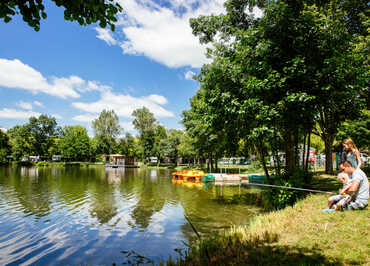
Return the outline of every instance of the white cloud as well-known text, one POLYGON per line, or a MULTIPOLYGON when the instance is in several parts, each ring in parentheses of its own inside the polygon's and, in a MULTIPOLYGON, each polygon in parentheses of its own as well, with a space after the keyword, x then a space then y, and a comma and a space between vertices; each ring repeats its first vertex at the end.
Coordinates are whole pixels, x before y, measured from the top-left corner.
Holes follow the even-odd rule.
POLYGON ((1 131, 6 132, 8 130, 4 128, 0 128, 0 130, 3 130, 1 131))
POLYGON ((4 109, 0 110, 0 118, 13 119, 27 119, 33 116, 35 117, 39 117, 41 114, 37 112, 29 111, 19 111, 14 109, 2 108, 4 109))
POLYGON ((74 75, 67 78, 65 77, 60 78, 56 77, 52 77, 48 80, 39 72, 28 65, 23 63, 19 59, 9 60, 0 58, 0 86, 11 88, 27 90, 33 93, 44 93, 62 98, 77 98, 81 96, 75 91, 77 90, 81 92, 96 90, 97 91, 102 91, 110 88, 110 87, 101 85, 93 81, 86 81, 79 77, 74 75))
POLYGON ((63 117, 58 114, 52 114, 51 116, 57 119, 63 119, 61 118, 63 117))
POLYGON ((97 115, 83 114, 85 115, 78 115, 73 117, 72 119, 77 121, 82 122, 90 123, 99 116, 97 115))
POLYGON ((134 132, 135 130, 134 126, 133 126, 132 122, 120 122, 120 125, 122 129, 126 132, 134 132))
POLYGON ((117 43, 117 42, 113 37, 111 34, 111 31, 107 29, 96 27, 95 29, 98 33, 98 35, 96 37, 100 39, 105 41, 108 45, 116 45, 117 43))
POLYGON ((186 72, 185 75, 184 74, 186 80, 193 80, 193 75, 194 77, 195 73, 189 70, 189 71, 186 72))
POLYGON ((41 102, 37 101, 34 101, 33 104, 40 107, 44 107, 44 106, 41 102))
MULTIPOLYGON (((206 47, 210 47, 210 45, 201 45, 198 38, 192 34, 192 30, 190 26, 189 19, 198 17, 201 15, 206 15, 226 13, 224 5, 225 0, 163 0, 159 1, 153 0, 116 0, 123 8, 122 14, 118 16, 117 29, 113 37, 111 32, 107 30, 102 31, 97 29, 99 33, 97 37, 105 41, 110 45, 120 45, 124 54, 137 55, 143 55, 155 61, 163 64, 169 67, 179 67, 190 66, 198 69, 202 64, 209 62, 205 55, 206 47)), ((256 7, 252 12, 256 17, 261 17, 264 13, 256 7)), ((247 8, 245 12, 250 13, 247 8)))
POLYGON ((101 98, 96 102, 89 103, 83 102, 75 102, 71 104, 76 108, 82 110, 88 113, 83 115, 76 116, 72 119, 83 122, 90 122, 97 117, 92 114, 99 114, 103 109, 110 110, 114 110, 119 117, 131 118, 132 112, 136 109, 144 107, 148 108, 154 115, 156 118, 163 117, 174 117, 174 114, 163 107, 167 102, 166 98, 160 95, 154 95, 144 96, 136 98, 130 95, 119 94, 115 94, 110 91, 106 91, 101 94, 101 98))
POLYGON ((185 0, 163 1, 164 5, 160 6, 153 0, 142 1, 132 0, 117 0, 124 10, 117 24, 117 31, 121 30, 124 34, 124 40, 119 33, 115 34, 114 38, 108 30, 97 30, 99 34, 97 37, 112 45, 116 44, 120 46, 125 54, 142 55, 146 56, 155 61, 163 64, 169 67, 176 67, 189 66, 197 68, 208 61, 205 56, 206 46, 200 44, 198 37, 194 36, 188 20, 201 15, 219 14, 225 11, 223 6, 224 0, 205 0, 201 1, 191 0, 185 0))
POLYGON ((33 106, 32 108, 32 102, 28 102, 20 101, 15 104, 23 109, 30 110, 32 110, 33 106))

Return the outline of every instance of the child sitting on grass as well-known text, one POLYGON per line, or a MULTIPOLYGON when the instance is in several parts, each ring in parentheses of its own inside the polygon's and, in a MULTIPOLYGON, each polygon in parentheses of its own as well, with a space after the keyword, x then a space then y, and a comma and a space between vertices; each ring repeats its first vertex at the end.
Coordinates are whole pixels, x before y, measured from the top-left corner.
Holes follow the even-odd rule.
POLYGON ((349 202, 351 199, 351 195, 348 194, 347 191, 350 186, 351 181, 349 178, 348 174, 342 172, 337 175, 339 180, 343 183, 343 188, 339 190, 339 194, 329 197, 328 202, 328 209, 325 210, 330 210, 337 211, 342 210, 342 206, 349 202))

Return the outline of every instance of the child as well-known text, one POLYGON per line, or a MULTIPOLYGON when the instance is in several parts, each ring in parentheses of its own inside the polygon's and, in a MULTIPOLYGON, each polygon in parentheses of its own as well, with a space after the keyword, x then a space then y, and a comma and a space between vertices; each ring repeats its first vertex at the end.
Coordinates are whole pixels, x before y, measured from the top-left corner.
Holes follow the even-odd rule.
POLYGON ((350 186, 351 181, 349 178, 348 174, 342 172, 337 175, 339 180, 343 183, 343 188, 339 190, 339 194, 329 197, 328 202, 328 209, 331 209, 337 211, 342 209, 342 206, 349 202, 351 199, 351 195, 347 194, 346 193, 350 186))

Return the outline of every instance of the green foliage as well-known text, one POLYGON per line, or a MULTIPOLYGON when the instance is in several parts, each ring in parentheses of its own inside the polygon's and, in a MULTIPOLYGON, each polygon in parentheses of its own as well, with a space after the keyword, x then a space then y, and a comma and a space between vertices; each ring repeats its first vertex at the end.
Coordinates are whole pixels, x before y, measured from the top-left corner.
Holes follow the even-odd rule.
POLYGON ((37 118, 32 116, 29 120, 29 123, 25 125, 30 134, 30 139, 31 151, 36 155, 43 156, 49 156, 49 150, 54 143, 54 139, 57 135, 57 123, 55 118, 51 116, 45 115, 41 115, 37 118))
POLYGON ((141 148, 138 142, 135 138, 135 137, 130 134, 131 133, 126 133, 126 135, 122 138, 119 141, 118 145, 118 149, 119 153, 124 155, 134 157, 141 158, 140 150, 141 148))
POLYGON ((322 153, 324 151, 325 147, 325 145, 323 141, 319 136, 312 134, 311 135, 310 146, 315 149, 318 153, 322 153))
POLYGON ((90 140, 87 131, 84 127, 80 126, 67 126, 62 129, 60 141, 58 143, 61 154, 64 158, 68 160, 79 161, 83 161, 88 159, 90 155, 90 140))
MULTIPOLYGON (((116 2, 112 0, 103 1, 97 0, 91 0, 87 1, 81 0, 51 0, 59 7, 64 7, 64 19, 70 21, 76 21, 81 25, 87 25, 93 23, 99 23, 100 27, 105 28, 108 24, 112 30, 116 29, 114 23, 117 22, 116 14, 122 11, 122 7, 116 2)), ((0 19, 3 19, 6 24, 11 21, 13 16, 20 13, 26 23, 37 31, 39 31, 41 18, 46 20, 47 16, 43 0, 27 0, 23 1, 5 0, 0 1, 0 19)))
POLYGON ((4 132, 0 129, 0 164, 4 164, 8 162, 8 161, 7 157, 10 152, 9 136, 4 132))
POLYGON ((248 167, 248 171, 255 171, 261 169, 261 164, 258 160, 254 160, 250 163, 252 164, 248 167))
MULTIPOLYGON (((310 132, 317 121, 320 126, 326 152, 330 155, 333 142, 339 124, 347 118, 356 116, 363 103, 358 95, 362 92, 366 79, 366 66, 361 58, 364 52, 352 49, 358 42, 357 34, 362 34, 361 6, 366 9, 366 5, 359 1, 349 4, 342 5, 333 0, 326 3, 318 1, 315 5, 308 1, 273 1, 266 5, 267 1, 226 1, 227 15, 201 17, 191 20, 192 31, 204 43, 213 42, 214 48, 207 51, 212 63, 203 66, 198 78, 202 86, 192 100, 190 110, 184 114, 184 124, 188 131, 191 125, 194 129, 192 137, 204 137, 203 145, 213 139, 217 139, 217 145, 223 142, 216 136, 225 136, 226 147, 232 147, 242 139, 247 140, 258 152, 263 161, 268 146, 275 149, 284 143, 286 158, 287 170, 292 171, 298 164, 296 151, 302 133, 310 132), (256 18, 246 13, 245 8, 252 8, 258 3, 263 8, 264 16, 256 18), (355 25, 348 25, 349 21, 355 25), (217 35, 217 41, 213 38, 217 35)), ((327 170, 331 170, 329 157, 327 170)))
POLYGON ((103 110, 97 119, 93 120, 92 124, 95 134, 96 142, 93 144, 96 144, 96 152, 99 154, 111 154, 115 152, 117 148, 116 138, 121 134, 121 128, 119 124, 119 119, 114 110, 103 110))
POLYGON ((133 111, 132 115, 135 119, 132 122, 135 128, 140 134, 140 142, 142 146, 143 150, 143 154, 144 158, 148 157, 153 156, 156 139, 156 134, 161 134, 163 131, 163 127, 157 128, 158 125, 153 113, 150 112, 148 108, 144 107, 143 108, 137 109, 133 111))
MULTIPOLYGON (((271 209, 281 209, 287 206, 292 206, 296 201, 304 196, 304 192, 295 190, 283 189, 273 188, 269 189, 263 193, 263 200, 266 208, 271 209)), ((304 185, 310 183, 313 177, 313 172, 308 172, 302 169, 298 168, 293 171, 293 174, 284 173, 280 176, 276 176, 273 179, 273 185, 303 188, 304 185)))
POLYGON ((6 164, 8 161, 7 157, 8 153, 8 150, 3 148, 0 148, 0 165, 2 164, 6 164))
POLYGON ((36 166, 39 167, 48 167, 50 165, 48 161, 40 161, 36 163, 36 166))
POLYGON ((167 133, 167 138, 165 139, 164 148, 164 155, 175 159, 177 162, 177 159, 179 156, 180 151, 179 151, 178 147, 181 141, 181 139, 184 133, 180 130, 170 129, 167 133))
POLYGON ((177 147, 178 152, 179 156, 185 159, 195 158, 196 157, 196 153, 195 146, 193 140, 189 135, 185 133, 181 136, 180 141, 177 147))
POLYGON ((359 118, 355 120, 347 120, 341 124, 336 138, 339 142, 341 144, 343 140, 347 138, 351 138, 359 149, 368 149, 370 146, 370 110, 362 110, 361 114, 359 118))
POLYGON ((32 138, 27 126, 28 125, 17 125, 10 129, 9 129, 7 133, 8 133, 10 138, 11 152, 14 159, 14 160, 19 161, 23 156, 27 155, 31 155, 31 151, 33 153, 31 142, 32 142, 32 138))

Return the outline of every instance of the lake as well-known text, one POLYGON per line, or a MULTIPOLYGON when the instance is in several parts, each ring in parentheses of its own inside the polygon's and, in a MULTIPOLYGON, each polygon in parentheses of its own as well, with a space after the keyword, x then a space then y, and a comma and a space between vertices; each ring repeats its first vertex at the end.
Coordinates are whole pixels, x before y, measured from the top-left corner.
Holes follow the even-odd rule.
POLYGON ((172 183, 171 170, 163 169, 132 168, 122 169, 106 169, 101 166, 79 167, 68 167, 39 168, 15 167, 0 167, 0 265, 34 264, 39 265, 97 265, 156 263, 166 260, 169 256, 175 258, 183 254, 189 244, 197 238, 189 222, 204 236, 226 229, 233 225, 247 225, 251 218, 264 210, 256 203, 257 189, 241 186, 222 186, 188 183, 172 183))

